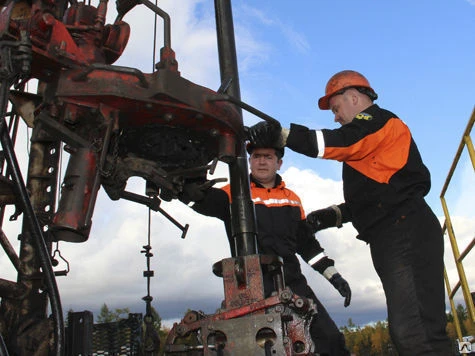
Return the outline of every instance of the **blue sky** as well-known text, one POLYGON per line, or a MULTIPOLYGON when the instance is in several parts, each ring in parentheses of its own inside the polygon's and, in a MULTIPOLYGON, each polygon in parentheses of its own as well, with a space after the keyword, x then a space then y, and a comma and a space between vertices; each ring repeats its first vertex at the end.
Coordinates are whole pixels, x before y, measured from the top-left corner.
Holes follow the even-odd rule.
MULTIPOLYGON (((323 94, 326 81, 335 73, 344 69, 354 69, 364 74, 379 95, 378 104, 400 116, 410 127, 425 162, 431 172, 433 187, 427 199, 442 222, 443 216, 439 196, 462 135, 475 104, 475 2, 467 0, 411 1, 330 1, 234 0, 233 10, 242 100, 277 119, 286 127, 293 121, 316 129, 337 127, 330 112, 318 110, 317 100, 323 94)), ((111 308, 129 307, 134 312, 144 312, 145 279, 141 276, 146 262, 140 251, 147 240, 148 211, 144 207, 122 201, 113 202, 101 191, 97 202, 90 239, 84 244, 60 244, 62 254, 70 262, 71 273, 58 281, 65 309, 98 311, 104 302, 111 308)), ((152 217, 152 269, 156 270, 152 285, 153 305, 164 319, 170 322, 180 318, 188 308, 214 313, 222 298, 222 282, 211 273, 211 264, 229 255, 224 229, 220 221, 200 216, 177 201, 161 206, 182 223, 190 223, 187 239, 181 240, 177 228, 156 212, 152 217)), ((311 286, 339 325, 345 325, 350 317, 359 325, 386 318, 384 294, 372 266, 367 246, 355 239, 356 232, 349 224, 342 229, 321 232, 317 237, 353 290, 352 305, 343 309, 343 300, 330 284, 307 266, 303 268, 311 286)), ((170 14, 172 44, 182 77, 217 91, 220 85, 213 0, 170 1, 158 1, 158 6, 170 14)), ((342 201, 341 166, 336 162, 312 159, 287 150, 281 172, 288 185, 301 196, 307 212, 342 201)), ((459 173, 455 174, 449 194, 455 228, 462 246, 472 239, 475 227, 473 206, 474 188, 473 168, 464 153, 459 173)), ((138 6, 123 18, 131 25, 131 36, 125 54, 114 64, 133 67, 149 73, 152 68, 153 15, 143 6, 138 6)), ((469 282, 475 290, 475 258, 466 267, 469 282)), ((446 261, 450 277, 456 277, 449 246, 446 242, 446 261)), ((134 179, 130 184, 139 193, 143 193, 143 182, 134 179)), ((245 112, 243 121, 249 126, 259 119, 245 112)), ((222 164, 212 178, 226 176, 226 167, 222 164)), ((3 271, 8 262, 0 256, 0 266, 3 271)), ((109 13, 110 20, 116 16, 111 2, 109 13)), ((157 44, 159 49, 162 44, 159 30, 157 44)))
MULTIPOLYGON (((396 113, 409 125, 423 156, 425 162, 432 172, 434 188, 431 193, 431 198, 438 195, 464 129, 474 107, 475 71, 472 65, 475 61, 474 38, 475 8, 467 1, 401 1, 395 2, 341 1, 324 2, 302 1, 296 7, 294 2, 280 1, 234 2, 237 21, 244 17, 243 22, 255 31, 255 39, 265 44, 260 64, 240 72, 242 85, 252 91, 254 95, 246 99, 250 102, 256 101, 262 110, 286 124, 296 122, 316 128, 336 127, 329 112, 317 110, 316 99, 323 94, 326 81, 335 73, 343 69, 354 69, 365 75, 379 95, 378 104, 396 113)), ((292 164, 304 168, 314 168, 323 175, 328 174, 321 168, 321 162, 314 162, 305 158, 292 156, 292 164)), ((338 173, 331 171, 330 177, 338 178, 338 173)))

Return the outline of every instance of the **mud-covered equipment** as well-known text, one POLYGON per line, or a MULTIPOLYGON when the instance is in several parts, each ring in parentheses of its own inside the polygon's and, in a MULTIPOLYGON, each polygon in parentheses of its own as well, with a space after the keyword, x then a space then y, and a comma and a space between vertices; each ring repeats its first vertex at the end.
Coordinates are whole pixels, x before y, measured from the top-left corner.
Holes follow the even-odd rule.
POLYGON ((333 75, 328 82, 325 89, 325 96, 321 97, 318 101, 318 105, 321 110, 330 110, 329 101, 332 96, 336 95, 341 94, 347 89, 352 88, 356 88, 361 92, 369 96, 372 100, 376 100, 379 97, 371 86, 368 80, 361 74, 355 71, 351 70, 344 70, 333 75))

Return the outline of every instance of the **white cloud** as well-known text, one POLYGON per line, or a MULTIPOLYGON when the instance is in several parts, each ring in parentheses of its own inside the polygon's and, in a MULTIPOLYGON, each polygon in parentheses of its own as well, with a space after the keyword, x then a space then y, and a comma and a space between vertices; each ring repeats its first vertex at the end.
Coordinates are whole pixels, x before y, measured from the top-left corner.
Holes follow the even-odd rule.
POLYGON ((307 214, 312 211, 318 209, 325 208, 333 204, 339 204, 343 202, 343 190, 341 181, 337 182, 330 179, 325 179, 321 177, 314 171, 309 169, 305 170, 300 170, 294 167, 290 167, 283 171, 282 175, 288 187, 296 192, 300 197, 307 214))
MULTIPOLYGON (((452 216, 451 219, 454 229, 455 240, 451 240, 447 231, 445 235, 445 264, 449 281, 452 289, 456 286, 455 285, 460 279, 459 273, 455 263, 455 256, 459 256, 469 250, 469 246, 473 243, 473 232, 475 228, 475 219, 464 216, 452 216)), ((472 248, 470 253, 462 260, 462 278, 466 278, 470 289, 472 292, 475 285, 475 269, 474 258, 475 250, 472 248)), ((458 296, 459 296, 458 300, 461 301, 461 294, 459 290, 458 296)))
POLYGON ((310 45, 306 39, 304 34, 294 30, 292 26, 280 20, 280 19, 254 7, 244 5, 242 8, 247 14, 257 20, 262 24, 268 27, 276 28, 278 32, 285 38, 290 45, 297 48, 299 52, 304 53, 310 49, 310 45))
POLYGON ((473 202, 475 199, 475 174, 473 165, 471 161, 467 158, 465 161, 461 161, 457 166, 456 171, 460 176, 459 181, 451 181, 450 185, 457 185, 461 192, 457 197, 455 202, 447 201, 447 204, 455 203, 453 211, 451 209, 449 214, 460 215, 466 215, 474 217, 475 213, 472 208, 473 206, 473 202))

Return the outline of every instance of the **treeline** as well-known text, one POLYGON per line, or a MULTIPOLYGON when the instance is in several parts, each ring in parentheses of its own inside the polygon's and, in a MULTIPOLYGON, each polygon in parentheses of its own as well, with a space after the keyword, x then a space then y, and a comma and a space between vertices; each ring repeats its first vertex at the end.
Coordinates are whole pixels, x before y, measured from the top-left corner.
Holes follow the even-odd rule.
MULTIPOLYGON (((392 356, 398 354, 391 340, 387 321, 379 321, 373 324, 362 327, 355 325, 350 317, 347 325, 339 329, 344 333, 348 348, 355 356, 392 356)), ((467 309, 459 303, 456 308, 456 312, 461 325, 462 336, 475 335, 475 326, 469 317, 467 309)), ((457 336, 455 327, 453 314, 451 313, 447 314, 448 321, 446 330, 454 346, 454 355, 458 355, 457 351, 457 336)))
POLYGON ((354 324, 351 318, 348 321, 348 325, 340 328, 340 329, 345 336, 346 343, 348 348, 352 354, 360 356, 389 356, 398 355, 389 335, 388 325, 386 321, 379 321, 371 325, 367 325, 363 327, 358 326, 354 324))
MULTIPOLYGON (((468 310, 462 305, 458 304, 456 308, 456 313, 460 323, 461 332, 463 336, 475 335, 475 324, 471 320, 468 310)), ((447 327, 447 331, 449 336, 454 342, 457 338, 456 330, 454 320, 454 316, 450 312, 447 316, 448 323, 447 327)))

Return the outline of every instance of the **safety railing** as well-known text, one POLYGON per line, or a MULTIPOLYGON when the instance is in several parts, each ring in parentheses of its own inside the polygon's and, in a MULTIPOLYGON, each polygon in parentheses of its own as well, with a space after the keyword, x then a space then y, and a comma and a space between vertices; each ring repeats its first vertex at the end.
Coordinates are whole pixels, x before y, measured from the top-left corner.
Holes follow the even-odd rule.
POLYGON ((460 143, 456 154, 442 190, 440 197, 445 217, 445 221, 443 225, 444 236, 448 234, 459 279, 453 287, 450 284, 446 268, 444 268, 444 276, 448 295, 454 320, 455 327, 458 339, 462 340, 463 335, 461 330, 460 321, 457 314, 454 298, 459 289, 461 288, 466 306, 467 313, 472 322, 475 323, 475 308, 473 299, 465 272, 463 261, 470 253, 475 245, 475 236, 469 244, 460 252, 445 197, 449 185, 465 148, 466 147, 474 170, 475 172, 475 150, 470 135, 472 129, 475 122, 475 108, 474 108, 460 143))

